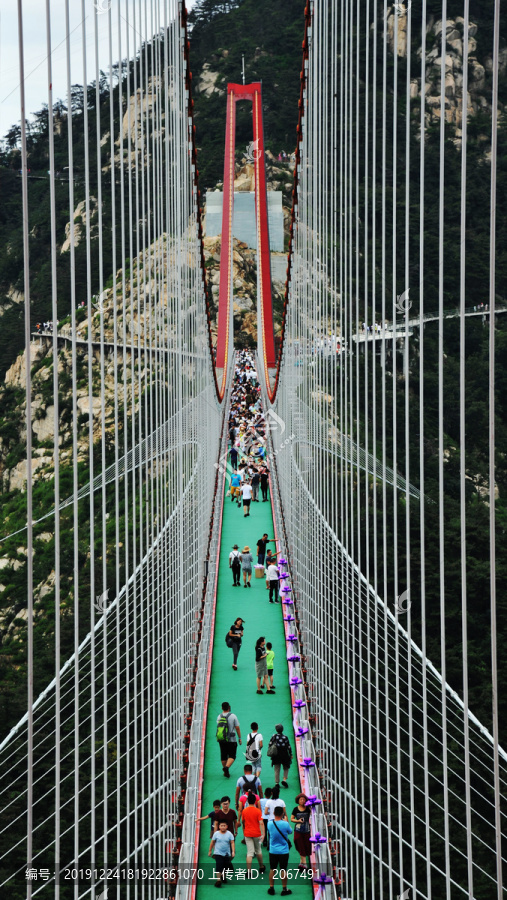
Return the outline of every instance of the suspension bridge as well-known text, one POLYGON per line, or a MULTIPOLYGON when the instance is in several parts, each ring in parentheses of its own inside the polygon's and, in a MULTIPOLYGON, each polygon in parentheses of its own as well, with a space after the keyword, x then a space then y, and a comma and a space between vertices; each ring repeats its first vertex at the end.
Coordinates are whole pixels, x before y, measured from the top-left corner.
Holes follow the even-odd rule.
MULTIPOLYGON (((29 11, 18 1, 24 271, 25 353, 9 371, 24 450, 15 460, 24 486, 4 495, 0 561, 2 612, 2 679, 0 895, 11 898, 206 898, 217 881, 206 817, 216 799, 235 794, 253 721, 263 736, 261 779, 263 791, 275 782, 267 745, 281 723, 294 751, 283 798, 290 823, 296 796, 303 790, 310 813, 312 851, 305 869, 294 846, 288 854, 288 887, 295 897, 335 900, 503 900, 507 895, 503 874, 507 781, 502 674, 504 635, 500 581, 504 542, 502 385, 505 377, 497 270, 503 249, 497 246, 500 2, 492 4, 488 125, 481 164, 488 172, 487 216, 478 242, 483 280, 477 290, 469 225, 473 189, 466 169, 476 151, 464 112, 457 141, 447 110, 446 43, 460 41, 462 98, 467 96, 475 30, 466 0, 451 36, 446 0, 429 14, 426 4, 307 0, 301 22, 302 54, 284 309, 274 309, 271 284, 262 83, 229 83, 223 97, 224 165, 219 295, 216 328, 205 261, 192 85, 192 52, 185 3, 173 0, 82 5, 83 84, 96 77, 94 124, 86 104, 78 114, 71 103, 71 32, 67 14, 68 283, 62 296, 58 274, 56 137, 63 127, 53 113, 51 3, 47 0, 48 183, 51 241, 51 329, 36 333, 31 303, 34 205, 29 184, 23 24, 29 11), (251 105, 257 241, 257 379, 266 427, 257 435, 269 473, 268 503, 252 504, 249 517, 231 499, 230 423, 238 386, 238 356, 234 346, 233 215, 237 103, 251 105), (270 605, 263 576, 234 590, 228 559, 234 544, 247 553, 265 532, 273 542, 280 572, 277 602, 270 605), (239 720, 242 741, 227 779, 216 738, 217 718, 225 701, 239 720), (256 689, 254 645, 261 634, 274 648, 274 697, 256 689), (420 332, 380 365, 374 345, 411 328, 420 332), (106 21, 109 61, 106 98, 101 97, 98 29, 106 21), (224 638, 237 616, 245 620, 237 670, 224 638), (85 311, 77 307, 76 249, 85 242, 85 311), (333 334, 348 353, 316 353, 319 338, 333 334), (359 323, 387 323, 370 340, 359 323), (436 34, 437 62, 427 54, 428 34, 436 34), (398 298, 411 289, 411 318, 398 298), (70 325, 64 334, 57 325, 70 306, 70 325), (115 62, 127 59, 121 79, 113 78, 115 62), (485 320, 481 335, 469 330, 479 315, 485 320), (83 201, 81 227, 71 212, 83 201), (452 218, 445 210, 453 182, 452 218), (78 134, 84 150, 74 164, 78 134)), ((271 883, 255 862, 249 879, 240 830, 223 890, 257 898, 271 883)))

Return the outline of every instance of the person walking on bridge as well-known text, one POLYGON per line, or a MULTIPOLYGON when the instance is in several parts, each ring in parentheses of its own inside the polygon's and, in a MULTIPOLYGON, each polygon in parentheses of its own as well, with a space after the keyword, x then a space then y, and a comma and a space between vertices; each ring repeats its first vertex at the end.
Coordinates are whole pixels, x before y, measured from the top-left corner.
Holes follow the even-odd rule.
POLYGON ((240 617, 238 617, 228 632, 226 643, 233 651, 233 661, 232 668, 237 671, 237 660, 242 641, 244 620, 240 617))
POLYGON ((242 569, 243 573, 244 583, 244 587, 251 587, 252 568, 253 558, 248 545, 245 545, 240 555, 242 569))
POLYGON ((269 591, 269 603, 278 603, 279 575, 278 567, 276 564, 276 558, 271 557, 266 570, 266 587, 269 591))
POLYGON ((257 640, 255 647, 255 662, 257 681, 257 694, 262 694, 261 682, 267 687, 267 694, 275 694, 274 690, 270 689, 268 680, 266 659, 267 653, 265 646, 265 637, 261 636, 257 640))
POLYGON ((238 452, 235 446, 233 445, 230 449, 230 460, 233 471, 237 471, 238 459, 238 452))
POLYGON ((231 708, 229 702, 222 702, 222 711, 217 718, 217 739, 219 743, 220 751, 220 755, 224 776, 229 778, 230 774, 229 770, 236 758, 238 741, 242 744, 240 728, 240 724, 235 714, 231 713, 231 708))
POLYGON ((253 473, 251 478, 252 496, 252 502, 259 502, 258 497, 259 488, 260 480, 260 476, 258 471, 254 466, 253 473))
POLYGON ((275 782, 278 786, 280 777, 280 770, 283 766, 283 779, 281 783, 284 788, 288 788, 287 778, 289 769, 292 762, 292 749, 288 737, 283 734, 284 726, 280 723, 275 726, 276 735, 275 733, 270 740, 270 745, 275 744, 275 754, 271 756, 271 761, 274 768, 275 782))
POLYGON ((235 805, 237 810, 238 807, 240 795, 252 791, 259 794, 259 798, 263 797, 262 790, 261 780, 254 774, 252 765, 247 763, 244 767, 244 774, 238 778, 235 796, 235 805))
POLYGON ((214 856, 216 873, 219 879, 215 881, 215 887, 221 887, 224 879, 224 870, 227 871, 231 862, 235 855, 235 848, 234 835, 228 830, 226 822, 221 822, 218 831, 215 831, 211 839, 208 856, 214 856))
POLYGON ((249 480, 247 480, 241 485, 241 490, 243 501, 244 517, 248 517, 250 514, 250 506, 252 498, 253 491, 249 480))
POLYGON ((232 551, 229 555, 229 567, 231 568, 233 577, 233 586, 240 586, 241 561, 238 546, 239 545, 235 544, 232 551))
POLYGON ((260 483, 262 498, 262 502, 267 502, 268 500, 269 474, 269 470, 265 464, 260 468, 260 483))
POLYGON ((276 806, 274 810, 274 818, 268 822, 268 826, 270 847, 269 851, 270 865, 269 881, 270 885, 268 890, 268 894, 275 895, 274 880, 275 872, 279 867, 282 884, 281 895, 287 895, 293 892, 287 888, 287 870, 289 855, 289 844, 287 839, 289 834, 292 834, 292 829, 287 821, 283 820, 283 815, 284 811, 282 806, 276 806))
POLYGON ((231 808, 230 803, 230 798, 228 795, 224 795, 221 799, 221 809, 215 813, 214 831, 218 830, 220 822, 222 821, 226 822, 228 829, 234 836, 236 839, 238 831, 238 822, 236 810, 231 808))
POLYGON ((240 505, 239 499, 241 487, 241 475, 236 471, 231 475, 230 484, 231 503, 236 501, 238 506, 240 505))
POLYGON ((258 861, 260 874, 264 873, 266 868, 263 862, 262 849, 262 842, 264 838, 264 825, 261 811, 255 804, 255 794, 252 792, 248 792, 248 804, 242 812, 242 820, 246 845, 247 878, 251 878, 251 867, 254 854, 258 861))

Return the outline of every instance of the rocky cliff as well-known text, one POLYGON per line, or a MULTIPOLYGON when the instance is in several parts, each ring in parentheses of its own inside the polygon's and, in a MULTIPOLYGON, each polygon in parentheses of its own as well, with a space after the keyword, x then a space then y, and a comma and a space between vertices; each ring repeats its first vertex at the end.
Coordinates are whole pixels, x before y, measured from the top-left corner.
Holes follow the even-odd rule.
MULTIPOLYGON (((450 126, 454 126, 456 138, 460 140, 463 117, 463 65, 464 43, 464 19, 459 16, 445 20, 445 119, 450 126)), ((440 120, 441 107, 442 30, 444 22, 431 15, 427 22, 424 90, 426 110, 426 124, 440 120)), ((478 54, 479 25, 470 21, 468 31, 468 86, 466 106, 468 116, 472 117, 482 110, 491 111, 490 90, 487 85, 493 65, 491 54, 479 59, 478 54)), ((397 3, 390 8, 387 20, 387 37, 390 50, 401 58, 407 57, 408 4, 397 3)), ((412 102, 422 97, 421 77, 416 75, 416 64, 412 59, 411 96, 412 102)), ((507 71, 507 47, 500 50, 500 73, 507 71)), ((419 49, 416 57, 419 70, 423 52, 419 49)))

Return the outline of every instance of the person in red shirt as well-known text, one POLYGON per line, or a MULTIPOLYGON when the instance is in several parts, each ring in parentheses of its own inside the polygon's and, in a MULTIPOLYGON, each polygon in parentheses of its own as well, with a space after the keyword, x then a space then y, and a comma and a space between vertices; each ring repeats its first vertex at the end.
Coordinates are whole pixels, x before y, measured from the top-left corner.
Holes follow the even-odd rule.
POLYGON ((246 855, 247 869, 247 877, 251 877, 251 867, 253 856, 256 855, 259 865, 259 870, 260 874, 264 873, 266 868, 263 862, 262 849, 262 842, 264 838, 264 825, 261 811, 256 805, 256 797, 251 791, 248 795, 248 805, 243 810, 241 815, 246 843, 247 857, 246 855))

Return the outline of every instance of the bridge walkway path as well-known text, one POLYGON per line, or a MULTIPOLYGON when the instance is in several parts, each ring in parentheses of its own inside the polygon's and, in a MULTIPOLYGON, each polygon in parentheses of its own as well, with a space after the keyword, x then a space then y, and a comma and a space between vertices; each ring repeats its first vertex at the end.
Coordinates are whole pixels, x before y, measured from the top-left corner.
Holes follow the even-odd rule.
MULTIPOLYGON (((201 815, 207 815, 212 809, 213 800, 228 795, 234 808, 236 784, 246 762, 244 753, 251 722, 257 721, 264 742, 261 777, 263 789, 274 786, 274 771, 266 750, 277 723, 282 723, 293 748, 293 761, 289 772, 288 789, 281 788, 281 796, 286 804, 289 820, 300 786, 295 744, 282 605, 269 603, 269 596, 264 579, 252 577, 251 588, 233 587, 232 573, 229 567, 229 555, 235 543, 241 550, 248 545, 256 562, 256 542, 266 531, 270 538, 274 537, 271 502, 252 502, 250 518, 243 517, 243 510, 225 496, 224 501, 216 607, 215 634, 209 695, 201 815), (216 721, 223 701, 228 701, 239 720, 242 739, 229 780, 223 774, 216 734, 216 721), (274 668, 275 696, 256 694, 255 656, 254 649, 257 638, 262 635, 271 642, 275 651, 274 668), (243 642, 238 658, 238 671, 232 669, 232 651, 225 644, 226 633, 239 615, 245 620, 243 642)), ((216 895, 213 876, 213 860, 207 856, 211 837, 209 821, 205 820, 201 825, 198 867, 204 867, 206 878, 198 882, 197 895, 198 900, 216 895)), ((255 880, 248 881, 237 878, 221 887, 227 892, 240 890, 244 900, 266 894, 269 884, 269 855, 263 850, 266 873, 255 880)), ((296 875, 299 858, 292 838, 289 865, 292 876, 290 885, 294 897, 309 900, 313 893, 310 879, 305 880, 296 875)), ((235 868, 246 870, 246 846, 240 842, 243 836, 241 829, 236 842, 235 868)), ((281 894, 281 885, 278 880, 275 884, 276 895, 281 894)), ((258 863, 254 857, 252 869, 258 870, 258 863)))

